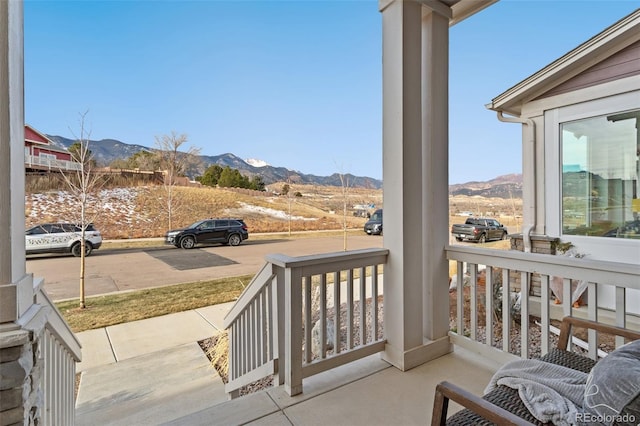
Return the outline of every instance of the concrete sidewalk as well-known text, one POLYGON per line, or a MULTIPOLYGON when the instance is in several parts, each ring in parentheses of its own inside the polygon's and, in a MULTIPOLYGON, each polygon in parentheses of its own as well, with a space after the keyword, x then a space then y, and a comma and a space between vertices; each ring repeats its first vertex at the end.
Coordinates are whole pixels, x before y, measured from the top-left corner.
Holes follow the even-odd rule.
POLYGON ((213 336, 222 330, 222 321, 233 303, 227 303, 83 332, 76 334, 82 345, 82 362, 77 365, 77 371, 82 374, 76 405, 76 424, 81 425, 117 425, 128 424, 147 425, 157 424, 196 412, 228 399, 221 380, 197 342, 213 336))

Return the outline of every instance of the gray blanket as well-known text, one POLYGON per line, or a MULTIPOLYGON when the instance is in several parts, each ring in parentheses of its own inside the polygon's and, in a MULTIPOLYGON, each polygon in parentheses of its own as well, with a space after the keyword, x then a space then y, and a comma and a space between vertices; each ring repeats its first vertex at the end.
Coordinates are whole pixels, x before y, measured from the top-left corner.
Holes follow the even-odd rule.
POLYGON ((582 410, 582 406, 588 374, 568 368, 537 360, 517 360, 506 364, 497 371, 484 392, 488 393, 498 385, 503 385, 517 390, 521 399, 532 415, 542 422, 552 422, 557 425, 575 425, 577 412, 582 410))

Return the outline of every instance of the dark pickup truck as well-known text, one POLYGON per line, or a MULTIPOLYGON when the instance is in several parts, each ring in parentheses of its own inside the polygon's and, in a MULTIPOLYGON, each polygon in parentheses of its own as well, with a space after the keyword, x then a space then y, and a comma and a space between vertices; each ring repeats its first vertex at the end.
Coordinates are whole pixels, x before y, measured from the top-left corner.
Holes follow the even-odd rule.
POLYGON ((508 233, 506 228, 495 219, 487 218, 468 218, 464 224, 454 224, 451 229, 451 233, 456 239, 458 241, 468 240, 482 243, 493 240, 503 240, 508 238, 508 233))

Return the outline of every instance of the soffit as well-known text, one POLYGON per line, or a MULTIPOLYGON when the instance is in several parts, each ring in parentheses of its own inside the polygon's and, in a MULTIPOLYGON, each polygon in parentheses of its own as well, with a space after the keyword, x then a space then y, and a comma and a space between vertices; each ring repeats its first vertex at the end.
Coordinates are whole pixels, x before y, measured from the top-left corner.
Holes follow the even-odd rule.
MULTIPOLYGON (((477 13, 489 6, 497 2, 499 0, 414 0, 421 4, 436 11, 443 11, 446 16, 450 15, 450 27, 477 13)), ((379 0, 379 10, 382 11, 390 4, 395 1, 403 1, 401 0, 379 0)))

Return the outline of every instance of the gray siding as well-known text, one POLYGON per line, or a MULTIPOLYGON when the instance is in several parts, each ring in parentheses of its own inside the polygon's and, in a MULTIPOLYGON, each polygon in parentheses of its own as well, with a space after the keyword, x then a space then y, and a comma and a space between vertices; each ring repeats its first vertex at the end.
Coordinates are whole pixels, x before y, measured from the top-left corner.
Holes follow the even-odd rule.
POLYGON ((597 64, 542 95, 538 99, 569 92, 615 80, 636 75, 640 75, 640 41, 629 46, 612 56, 597 64))

